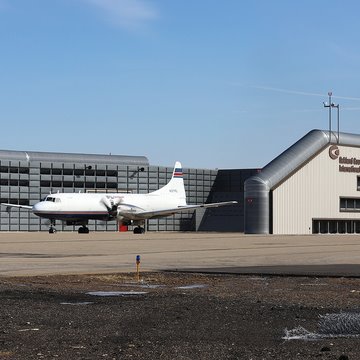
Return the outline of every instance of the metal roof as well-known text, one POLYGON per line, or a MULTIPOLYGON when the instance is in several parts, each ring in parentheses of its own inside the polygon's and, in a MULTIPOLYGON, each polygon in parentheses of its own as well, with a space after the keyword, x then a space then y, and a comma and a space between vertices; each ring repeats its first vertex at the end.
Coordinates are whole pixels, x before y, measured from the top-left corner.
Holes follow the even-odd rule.
POLYGON ((273 189, 288 177, 295 172, 325 147, 330 144, 360 147, 360 135, 347 133, 340 133, 338 138, 338 133, 321 130, 312 130, 264 167, 259 174, 253 176, 245 181, 245 198, 250 200, 245 202, 245 233, 269 233, 269 216, 270 206, 269 191, 273 189))
POLYGON ((340 133, 339 142, 337 142, 337 133, 332 133, 331 142, 328 131, 320 130, 315 129, 311 131, 282 153, 263 168, 259 174, 249 179, 263 182, 269 190, 275 187, 286 178, 319 152, 327 145, 330 143, 349 146, 360 146, 360 135, 347 133, 340 133))
POLYGON ((27 151, 0 150, 0 160, 21 161, 30 162, 34 161, 39 162, 47 162, 70 163, 80 163, 123 165, 133 165, 137 166, 139 165, 148 166, 149 164, 147 157, 143 156, 114 155, 92 154, 70 153, 43 152, 27 151))

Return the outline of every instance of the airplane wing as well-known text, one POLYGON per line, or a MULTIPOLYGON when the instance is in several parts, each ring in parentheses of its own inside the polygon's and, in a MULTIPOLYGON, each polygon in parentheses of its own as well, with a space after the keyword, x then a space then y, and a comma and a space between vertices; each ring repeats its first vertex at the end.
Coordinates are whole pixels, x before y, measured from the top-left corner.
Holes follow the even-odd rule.
POLYGON ((123 216, 127 218, 133 218, 135 214, 137 219, 144 219, 162 217, 168 216, 172 215, 176 213, 192 210, 199 208, 211 208, 229 205, 233 205, 239 203, 236 201, 229 201, 227 202, 222 202, 205 204, 197 205, 190 205, 182 206, 175 208, 161 210, 149 211, 137 212, 136 214, 125 211, 119 211, 118 214, 123 216))
POLYGON ((32 210, 33 207, 32 206, 22 205, 12 204, 6 203, 2 203, 0 204, 7 207, 7 211, 10 210, 11 207, 20 208, 22 208, 28 210, 32 210))

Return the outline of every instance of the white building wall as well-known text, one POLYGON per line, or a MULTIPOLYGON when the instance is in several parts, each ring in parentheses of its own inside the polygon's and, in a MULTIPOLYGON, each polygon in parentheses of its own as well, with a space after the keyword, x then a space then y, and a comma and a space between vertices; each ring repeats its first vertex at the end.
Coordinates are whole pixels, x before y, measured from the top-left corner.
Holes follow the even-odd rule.
POLYGON ((312 233, 312 219, 360 219, 360 213, 340 212, 340 197, 349 197, 360 198, 360 191, 357 190, 357 177, 360 176, 360 172, 345 172, 339 171, 340 165, 350 169, 353 165, 352 171, 360 170, 360 148, 339 146, 339 156, 335 159, 331 159, 329 155, 329 146, 325 149, 282 183, 277 188, 273 190, 273 234, 305 234, 312 233), (343 157, 354 163, 352 164, 342 164, 343 157), (359 160, 359 165, 355 160, 359 160))

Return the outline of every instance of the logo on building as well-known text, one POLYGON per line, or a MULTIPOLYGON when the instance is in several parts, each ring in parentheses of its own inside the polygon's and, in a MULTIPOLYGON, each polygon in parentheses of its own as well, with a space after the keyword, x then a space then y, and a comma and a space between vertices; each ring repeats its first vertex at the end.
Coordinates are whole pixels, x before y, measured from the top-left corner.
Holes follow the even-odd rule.
POLYGON ((329 152, 329 156, 332 160, 336 160, 339 156, 340 154, 338 146, 334 145, 332 145, 331 147, 330 145, 329 152))

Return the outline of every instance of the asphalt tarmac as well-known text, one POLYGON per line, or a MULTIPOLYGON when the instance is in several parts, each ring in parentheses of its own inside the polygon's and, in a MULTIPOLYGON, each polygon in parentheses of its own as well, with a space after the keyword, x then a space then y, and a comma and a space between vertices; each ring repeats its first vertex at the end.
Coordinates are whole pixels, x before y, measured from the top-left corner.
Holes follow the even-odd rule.
POLYGON ((142 235, 127 233, 99 233, 83 234, 59 232, 51 235, 47 233, 0 233, 0 357, 12 360, 47 359, 147 359, 180 360, 189 359, 210 360, 225 359, 268 360, 309 359, 340 360, 359 359, 360 315, 359 307, 360 291, 360 238, 356 236, 253 236, 231 233, 149 233, 142 235), (140 276, 137 280, 135 262, 137 254, 141 256, 140 276))
POLYGON ((360 276, 360 237, 356 235, 316 235, 294 236, 264 235, 246 235, 238 233, 180 233, 166 232, 139 234, 110 232, 102 232, 83 234, 69 232, 50 234, 45 232, 17 233, 2 232, 0 236, 0 276, 20 276, 107 273, 132 272, 135 268, 136 255, 141 255, 140 271, 182 271, 217 273, 244 274, 306 275, 317 276, 360 276))

